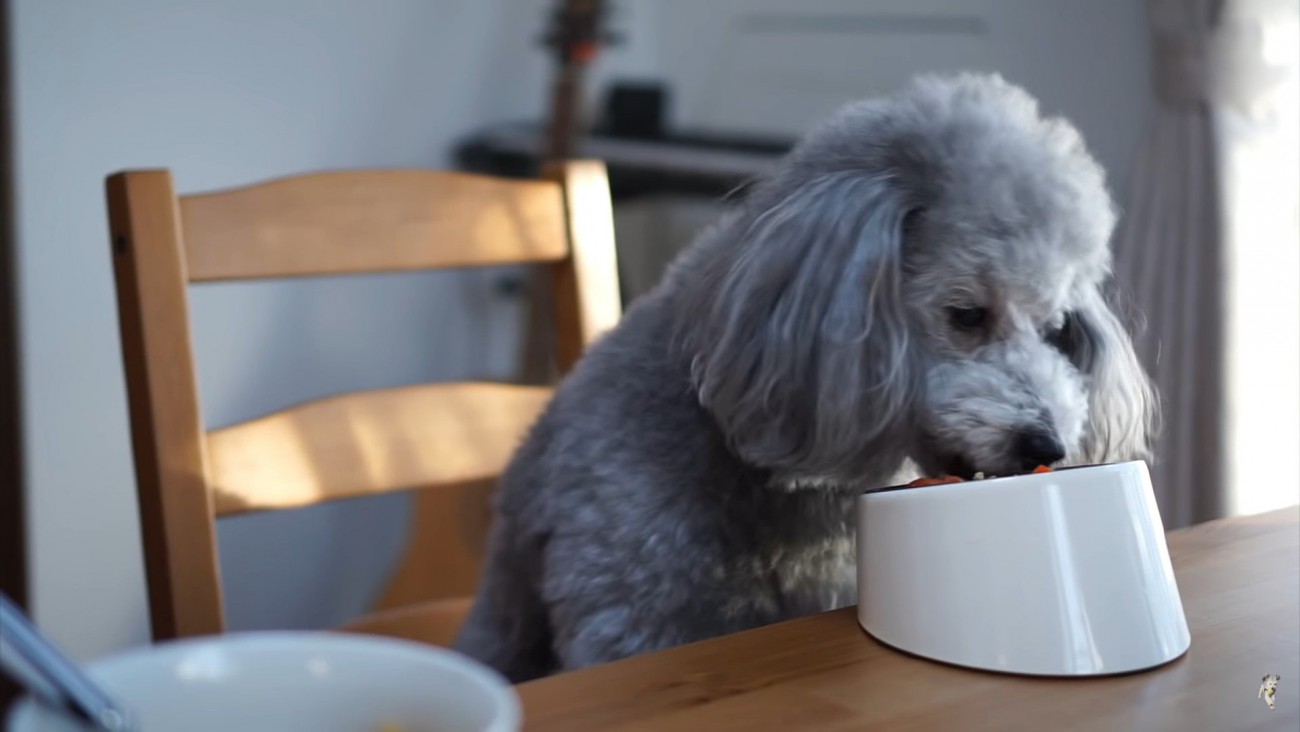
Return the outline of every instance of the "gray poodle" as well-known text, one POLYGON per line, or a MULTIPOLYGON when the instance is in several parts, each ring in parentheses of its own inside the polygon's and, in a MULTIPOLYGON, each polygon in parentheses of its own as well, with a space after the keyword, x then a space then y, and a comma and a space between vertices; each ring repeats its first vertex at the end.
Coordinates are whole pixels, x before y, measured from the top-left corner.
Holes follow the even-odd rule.
POLYGON ((998 77, 965 75, 919 79, 899 95, 852 104, 817 128, 737 205, 674 262, 660 285, 633 305, 618 326, 594 346, 560 388, 503 476, 484 581, 455 647, 520 681, 848 605, 856 601, 854 498, 858 491, 926 474, 1018 473, 1042 464, 1116 461, 1146 456, 1154 412, 1153 394, 1123 326, 1102 294, 1111 267, 1107 242, 1116 218, 1101 170, 1070 123, 1040 116, 1033 98, 998 77))

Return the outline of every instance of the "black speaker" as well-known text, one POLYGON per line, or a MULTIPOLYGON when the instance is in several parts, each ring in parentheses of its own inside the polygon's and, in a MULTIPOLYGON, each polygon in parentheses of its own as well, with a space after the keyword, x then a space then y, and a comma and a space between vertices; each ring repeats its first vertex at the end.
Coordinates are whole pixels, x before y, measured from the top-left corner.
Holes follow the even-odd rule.
POLYGON ((668 99, 668 90, 663 84, 618 82, 612 85, 607 93, 604 117, 600 132, 610 136, 630 138, 655 139, 663 137, 668 99))

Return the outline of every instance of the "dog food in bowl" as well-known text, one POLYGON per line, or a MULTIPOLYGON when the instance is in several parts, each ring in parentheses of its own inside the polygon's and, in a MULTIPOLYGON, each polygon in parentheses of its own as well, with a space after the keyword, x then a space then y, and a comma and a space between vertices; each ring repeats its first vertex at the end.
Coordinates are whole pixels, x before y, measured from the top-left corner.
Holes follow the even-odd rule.
MULTIPOLYGON (((945 475, 936 478, 924 477, 918 478, 908 483, 906 487, 920 487, 967 482, 962 477, 951 475, 945 475)), ((1031 474, 1038 474, 1052 472, 1051 468, 1043 465, 1039 465, 1031 471, 1031 474)), ((998 476, 987 475, 981 472, 976 472, 972 480, 981 480, 994 478, 998 476)))

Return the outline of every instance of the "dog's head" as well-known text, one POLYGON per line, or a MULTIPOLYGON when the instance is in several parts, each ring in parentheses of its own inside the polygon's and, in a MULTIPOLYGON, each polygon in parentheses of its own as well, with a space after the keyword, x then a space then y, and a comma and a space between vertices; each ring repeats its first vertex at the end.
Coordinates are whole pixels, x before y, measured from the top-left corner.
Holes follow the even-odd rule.
POLYGON ((1270 674, 1262 678, 1262 685, 1265 690, 1276 690, 1277 687, 1280 680, 1280 676, 1275 674, 1270 674))
POLYGON ((1124 328, 1103 294, 1111 263, 1108 242, 1116 218, 1102 172, 1072 125, 1040 116, 1033 98, 996 76, 920 79, 901 95, 850 105, 810 134, 693 255, 679 264, 694 280, 679 312, 698 394, 743 457, 789 476, 841 481, 875 479, 883 461, 910 456, 928 473, 1016 472, 1055 462, 1104 462, 1146 456, 1154 409, 1154 397, 1124 328))

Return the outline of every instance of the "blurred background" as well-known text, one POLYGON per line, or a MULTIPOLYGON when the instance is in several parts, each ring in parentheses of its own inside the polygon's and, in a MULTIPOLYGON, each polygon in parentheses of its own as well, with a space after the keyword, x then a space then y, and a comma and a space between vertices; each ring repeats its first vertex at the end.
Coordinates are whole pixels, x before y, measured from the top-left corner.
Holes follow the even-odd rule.
MULTIPOLYGON (((609 3, 604 35, 579 88, 577 154, 603 158, 610 167, 624 300, 652 287, 666 262, 725 206, 725 195, 773 162, 808 126, 847 101, 896 89, 917 72, 995 70, 1036 95, 1045 111, 1072 119, 1106 169, 1124 216, 1116 236, 1117 284, 1143 327, 1138 346, 1165 394, 1167 434, 1155 480, 1167 528, 1300 501, 1300 156, 1297 152, 1297 13, 1294 1, 984 0, 623 0, 609 3)), ((455 168, 522 177, 535 172, 554 101, 557 64, 543 41, 558 3, 533 0, 12 1, 8 3, 7 122, 17 312, 24 491, 7 493, 8 530, 25 529, 27 603, 53 637, 83 659, 148 640, 149 628, 103 191, 104 176, 123 168, 170 167, 181 193, 217 189, 288 174, 336 168, 455 168)), ((524 359, 529 323, 524 272, 489 270, 196 286, 190 291, 205 420, 214 428, 338 391, 461 378, 513 379, 524 359)), ((218 533, 230 628, 329 628, 370 606, 406 541, 408 497, 396 496, 224 520, 218 533)))

